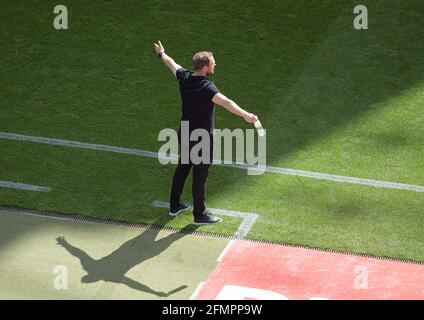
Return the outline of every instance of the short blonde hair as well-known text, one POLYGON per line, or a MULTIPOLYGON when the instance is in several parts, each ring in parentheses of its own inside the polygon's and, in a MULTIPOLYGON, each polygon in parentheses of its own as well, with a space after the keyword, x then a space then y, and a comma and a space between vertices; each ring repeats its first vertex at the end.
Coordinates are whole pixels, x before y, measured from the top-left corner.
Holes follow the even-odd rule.
POLYGON ((194 54, 192 61, 193 67, 197 70, 199 70, 205 66, 209 66, 213 57, 213 53, 208 51, 201 51, 194 54))

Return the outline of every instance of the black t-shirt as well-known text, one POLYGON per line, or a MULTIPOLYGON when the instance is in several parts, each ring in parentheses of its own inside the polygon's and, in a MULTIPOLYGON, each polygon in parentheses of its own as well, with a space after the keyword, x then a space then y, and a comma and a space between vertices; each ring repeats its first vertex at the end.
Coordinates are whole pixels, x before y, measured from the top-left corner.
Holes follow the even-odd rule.
POLYGON ((202 128, 208 130, 212 135, 214 127, 214 105, 212 99, 219 91, 215 84, 206 77, 204 76, 192 76, 193 72, 182 68, 181 68, 176 71, 176 76, 178 80, 182 102, 182 116, 181 120, 185 121, 189 121, 190 132, 195 129, 202 128))

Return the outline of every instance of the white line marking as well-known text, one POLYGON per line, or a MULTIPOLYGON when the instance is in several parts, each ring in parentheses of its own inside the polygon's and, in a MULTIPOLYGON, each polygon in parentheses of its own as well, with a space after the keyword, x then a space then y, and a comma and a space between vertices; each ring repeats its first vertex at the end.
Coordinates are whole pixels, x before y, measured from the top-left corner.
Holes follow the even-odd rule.
POLYGON ((235 240, 231 240, 226 246, 217 259, 217 262, 221 262, 224 257, 231 247, 234 241, 235 240))
POLYGON ((203 281, 199 283, 195 290, 190 297, 189 300, 194 300, 202 288, 205 283, 204 281, 203 281))
MULTIPOLYGON (((371 186, 381 188, 398 189, 419 192, 424 192, 424 186, 376 180, 359 178, 329 174, 276 167, 266 166, 265 172, 287 175, 298 176, 315 179, 337 182, 371 186)), ((165 154, 148 151, 139 149, 135 149, 120 147, 98 144, 83 143, 81 142, 32 136, 4 132, 0 132, 0 138, 5 139, 21 141, 28 141, 32 142, 86 149, 101 151, 135 155, 137 156, 153 158, 165 158, 165 154)), ((214 164, 241 169, 248 169, 246 168, 261 170, 254 166, 244 163, 239 163, 225 164, 220 161, 214 161, 214 164)), ((178 155, 173 154, 169 156, 173 159, 178 159, 178 155)))
POLYGON ((111 146, 107 145, 97 144, 84 143, 75 141, 56 139, 34 136, 23 135, 10 133, 0 132, 0 138, 21 141, 27 141, 46 144, 64 146, 84 149, 88 149, 100 151, 112 152, 124 154, 128 154, 140 156, 145 157, 157 158, 157 153, 142 150, 111 146))
POLYGON ((30 191, 45 192, 50 192, 52 189, 50 187, 46 187, 34 185, 26 184, 22 183, 18 183, 9 181, 0 181, 0 187, 6 188, 10 188, 24 190, 30 191))
MULTIPOLYGON (((244 212, 226 210, 213 208, 210 208, 210 210, 218 215, 230 216, 233 217, 242 218, 243 220, 239 227, 234 235, 240 238, 244 238, 247 234, 255 222, 257 218, 257 214, 244 212)), ((152 204, 153 206, 163 208, 169 208, 169 203, 161 201, 153 201, 152 204)))
MULTIPOLYGON (((315 179, 322 180, 326 180, 336 182, 348 183, 355 184, 364 185, 381 188, 399 189, 420 192, 424 192, 424 186, 415 185, 384 181, 375 180, 371 179, 367 179, 345 176, 321 173, 292 169, 277 167, 266 166, 265 172, 273 173, 298 176, 315 179)), ((261 170, 254 167, 256 166, 251 166, 245 163, 234 163, 226 166, 236 167, 241 169, 245 169, 249 168, 255 170, 261 170)))

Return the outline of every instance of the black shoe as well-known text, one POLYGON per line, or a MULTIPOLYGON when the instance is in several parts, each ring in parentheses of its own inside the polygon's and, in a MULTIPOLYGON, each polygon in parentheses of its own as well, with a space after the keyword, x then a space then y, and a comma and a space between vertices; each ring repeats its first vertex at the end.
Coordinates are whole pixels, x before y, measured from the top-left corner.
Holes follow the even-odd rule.
POLYGON ((191 208, 192 207, 188 204, 181 203, 178 208, 174 209, 172 209, 169 211, 169 215, 172 216, 176 216, 183 211, 187 210, 191 208))
POLYGON ((212 223, 220 222, 222 219, 213 215, 211 211, 207 210, 204 210, 206 211, 202 214, 197 215, 196 213, 194 216, 194 224, 197 225, 214 224, 212 223))

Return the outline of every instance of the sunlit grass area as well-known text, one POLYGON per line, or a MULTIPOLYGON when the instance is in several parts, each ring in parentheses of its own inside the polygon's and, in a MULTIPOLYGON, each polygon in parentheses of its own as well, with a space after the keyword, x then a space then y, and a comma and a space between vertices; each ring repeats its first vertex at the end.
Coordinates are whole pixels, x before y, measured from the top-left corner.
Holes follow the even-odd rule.
MULTIPOLYGON (((423 50, 424 24, 422 1, 407 1, 368 1, 369 29, 360 31, 352 27, 354 1, 268 1, 266 5, 252 1, 217 1, 211 2, 185 1, 158 1, 153 3, 93 1, 74 1, 69 4, 69 30, 57 31, 52 26, 54 3, 20 1, 1 5, 0 18, 6 27, 0 29, 0 106, 0 131, 140 149, 157 152, 161 143, 157 139, 159 131, 168 127, 178 129, 180 114, 180 100, 176 80, 153 53, 153 41, 162 40, 169 55, 189 69, 192 54, 200 49, 213 51, 217 61, 216 74, 212 79, 222 92, 250 111, 258 115, 267 131, 267 155, 268 165, 317 172, 424 186, 423 124, 424 64, 423 50)), ((424 261, 422 226, 424 222, 424 194, 414 191, 387 189, 269 173, 259 176, 248 176, 246 171, 215 166, 211 170, 208 186, 208 207, 258 213, 258 219, 249 234, 250 238, 361 252, 424 261)), ((0 200, 2 204, 151 224, 168 211, 150 206, 153 200, 168 201, 173 165, 163 166, 155 159, 135 156, 0 139, 0 180, 19 182, 52 187, 52 192, 44 193, 0 188, 0 200)), ((242 120, 217 107, 216 128, 252 128, 242 120)), ((224 217, 224 222, 218 225, 201 227, 202 231, 232 235, 240 223, 240 219, 224 217)), ((180 228, 192 222, 191 213, 185 213, 165 225, 180 228)), ((191 183, 188 179, 184 196, 191 202, 191 183)))

